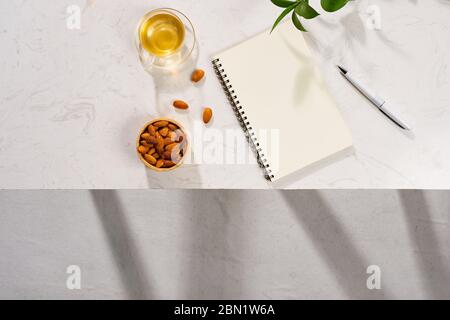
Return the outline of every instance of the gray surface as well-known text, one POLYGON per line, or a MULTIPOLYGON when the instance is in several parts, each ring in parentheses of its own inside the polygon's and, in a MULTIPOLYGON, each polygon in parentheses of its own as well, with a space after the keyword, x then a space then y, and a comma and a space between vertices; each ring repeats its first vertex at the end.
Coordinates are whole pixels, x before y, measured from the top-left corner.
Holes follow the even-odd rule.
POLYGON ((141 191, 0 191, 0 298, 210 298, 295 298, 450 298, 449 215, 449 192, 391 191, 308 191, 298 192, 252 191, 141 191), (81 266, 82 290, 67 290, 66 285, 66 267, 73 264, 81 266), (382 290, 366 289, 366 267, 377 264, 382 270, 382 290))

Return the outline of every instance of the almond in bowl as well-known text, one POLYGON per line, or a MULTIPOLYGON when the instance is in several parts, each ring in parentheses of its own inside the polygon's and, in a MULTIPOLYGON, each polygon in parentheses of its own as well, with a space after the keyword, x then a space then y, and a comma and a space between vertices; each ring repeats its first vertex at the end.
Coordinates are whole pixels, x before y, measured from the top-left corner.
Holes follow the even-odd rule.
POLYGON ((173 120, 165 118, 160 118, 148 122, 141 130, 137 139, 136 145, 138 156, 143 163, 149 168, 159 172, 169 171, 173 170, 181 165, 187 153, 188 143, 186 133, 180 124, 173 120))

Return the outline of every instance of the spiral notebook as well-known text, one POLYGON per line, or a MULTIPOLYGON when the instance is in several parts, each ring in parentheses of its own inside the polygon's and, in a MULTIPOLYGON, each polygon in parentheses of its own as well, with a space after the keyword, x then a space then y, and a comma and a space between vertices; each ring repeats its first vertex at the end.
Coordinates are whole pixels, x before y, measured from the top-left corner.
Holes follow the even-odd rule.
POLYGON ((316 67, 302 33, 295 29, 290 22, 281 24, 272 34, 267 31, 214 56, 212 63, 238 119, 246 134, 250 144, 256 153, 259 163, 263 169, 268 180, 276 181, 341 151, 348 149, 352 144, 351 135, 325 85, 320 73, 316 67))

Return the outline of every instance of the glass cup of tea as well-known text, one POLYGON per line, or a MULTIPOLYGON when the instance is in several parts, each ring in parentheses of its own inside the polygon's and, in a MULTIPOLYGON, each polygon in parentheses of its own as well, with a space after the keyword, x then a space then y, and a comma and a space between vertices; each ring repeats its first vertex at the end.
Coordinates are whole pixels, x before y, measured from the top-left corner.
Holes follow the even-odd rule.
POLYGON ((136 32, 135 43, 139 54, 140 60, 145 70, 151 72, 155 69, 162 70, 170 70, 175 69, 188 60, 194 52, 196 45, 196 38, 194 29, 190 20, 182 12, 169 8, 161 8, 149 12, 143 16, 139 22, 136 32))

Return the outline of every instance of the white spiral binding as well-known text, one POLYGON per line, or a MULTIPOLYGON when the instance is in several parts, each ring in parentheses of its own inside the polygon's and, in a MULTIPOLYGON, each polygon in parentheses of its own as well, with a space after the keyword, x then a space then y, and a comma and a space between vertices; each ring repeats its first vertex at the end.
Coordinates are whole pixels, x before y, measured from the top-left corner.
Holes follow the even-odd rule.
POLYGON ((267 160, 261 148, 256 135, 251 125, 250 121, 245 114, 245 112, 235 92, 221 63, 220 64, 220 59, 216 58, 212 62, 215 72, 219 79, 227 97, 231 104, 239 122, 245 133, 247 140, 250 144, 251 148, 256 154, 257 160, 260 166, 264 170, 265 174, 265 178, 268 180, 272 180, 274 177, 270 168, 270 165, 267 160))

